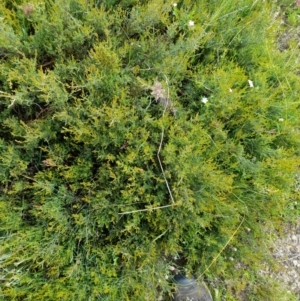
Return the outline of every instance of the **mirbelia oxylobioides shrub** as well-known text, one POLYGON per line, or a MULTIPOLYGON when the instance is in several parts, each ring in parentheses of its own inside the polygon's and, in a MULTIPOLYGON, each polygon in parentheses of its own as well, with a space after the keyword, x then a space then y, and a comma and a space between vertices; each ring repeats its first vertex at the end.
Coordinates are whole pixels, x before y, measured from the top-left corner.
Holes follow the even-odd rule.
POLYGON ((172 299, 174 269, 187 277, 194 275, 207 282, 215 300, 240 300, 245 293, 254 300, 275 300, 286 300, 286 293, 269 292, 269 282, 255 273, 262 261, 269 260, 265 229, 271 224, 280 230, 289 199, 298 197, 294 184, 299 161, 299 104, 297 100, 299 86, 296 51, 281 52, 275 47, 280 20, 274 18, 274 1, 195 1, 183 0, 178 2, 158 0, 138 1, 34 0, 30 2, 6 0, 0 4, 1 33, 0 46, 0 295, 3 300, 168 300, 172 299))

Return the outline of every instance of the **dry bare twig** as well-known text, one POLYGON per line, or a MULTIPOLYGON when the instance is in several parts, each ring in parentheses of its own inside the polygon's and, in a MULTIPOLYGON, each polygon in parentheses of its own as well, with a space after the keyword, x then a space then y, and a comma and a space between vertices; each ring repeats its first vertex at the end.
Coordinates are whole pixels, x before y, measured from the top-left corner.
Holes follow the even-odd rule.
MULTIPOLYGON (((160 156, 160 151, 161 153, 162 146, 164 139, 164 129, 162 126, 161 138, 157 153, 157 156, 160 167, 171 199, 172 200, 172 204, 163 206, 160 206, 152 208, 142 209, 124 212, 119 213, 119 215, 123 215, 135 213, 161 209, 171 207, 175 205, 175 202, 173 197, 172 192, 166 177, 165 173, 160 156)), ((163 118, 167 109, 170 108, 173 113, 175 114, 175 110, 173 106, 173 104, 169 97, 169 88, 167 93, 160 82, 156 81, 152 87, 151 88, 152 92, 151 93, 154 97, 156 101, 160 103, 164 108, 164 110, 162 116, 163 118)), ((166 81, 168 87, 168 80, 166 76, 166 81)))

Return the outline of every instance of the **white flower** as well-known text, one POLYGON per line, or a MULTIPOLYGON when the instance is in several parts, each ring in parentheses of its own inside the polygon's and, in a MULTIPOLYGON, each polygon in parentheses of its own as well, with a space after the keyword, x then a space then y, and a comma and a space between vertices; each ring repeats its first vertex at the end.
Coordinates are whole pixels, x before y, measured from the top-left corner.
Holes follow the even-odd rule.
POLYGON ((189 19, 188 26, 193 27, 195 25, 194 21, 190 20, 189 19))
POLYGON ((234 91, 230 88, 229 91, 231 93, 234 91))
POLYGON ((254 87, 253 82, 254 81, 248 80, 248 83, 251 89, 252 88, 254 87))
POLYGON ((177 3, 173 3, 173 6, 176 7, 177 7, 177 3))
POLYGON ((283 122, 285 120, 283 118, 279 118, 278 120, 279 122, 283 122))
POLYGON ((202 97, 201 102, 205 104, 208 102, 208 98, 204 97, 202 97))

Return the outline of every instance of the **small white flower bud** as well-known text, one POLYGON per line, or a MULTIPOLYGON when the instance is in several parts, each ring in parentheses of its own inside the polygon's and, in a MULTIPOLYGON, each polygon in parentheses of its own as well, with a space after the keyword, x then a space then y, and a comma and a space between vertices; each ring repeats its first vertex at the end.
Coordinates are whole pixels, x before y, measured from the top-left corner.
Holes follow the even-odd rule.
POLYGON ((251 89, 252 87, 253 89, 254 85, 252 80, 248 80, 248 83, 251 89))

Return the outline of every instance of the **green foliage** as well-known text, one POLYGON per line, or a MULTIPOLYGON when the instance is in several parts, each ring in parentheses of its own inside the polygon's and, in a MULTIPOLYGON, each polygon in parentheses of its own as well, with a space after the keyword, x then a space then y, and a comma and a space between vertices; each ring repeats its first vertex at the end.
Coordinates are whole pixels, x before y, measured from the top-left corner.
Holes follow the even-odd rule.
MULTIPOLYGON (((172 288, 170 265, 197 275, 205 275, 217 300, 240 300, 245 293, 256 300, 279 300, 279 291, 269 292, 269 281, 258 278, 256 271, 264 260, 269 259, 267 242, 261 243, 269 224, 279 230, 291 210, 296 217, 295 203, 300 196, 296 176, 299 163, 299 78, 294 51, 280 52, 277 48, 277 37, 281 20, 274 20, 273 1, 201 1, 182 0, 175 7, 171 1, 101 1, 67 0, 26 2, 6 0, 0 6, 0 16, 3 26, 0 36, 0 235, 0 295, 3 300, 157 300, 160 295, 169 296, 172 288), (155 102, 152 85, 156 82, 161 83, 164 95, 155 102), (172 100, 172 109, 163 103, 172 100), (236 264, 246 268, 241 271, 236 264)), ((283 301, 287 295, 281 292, 283 301)))

